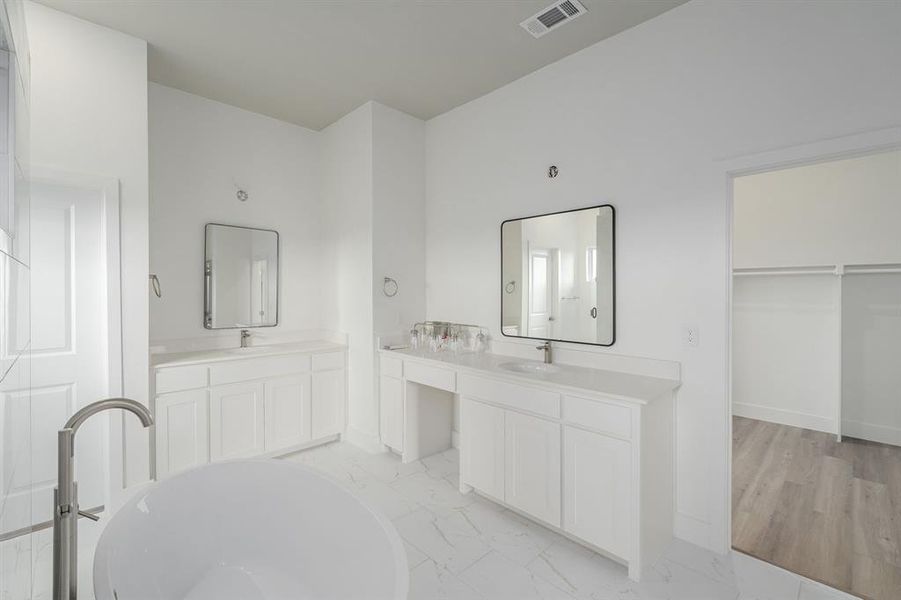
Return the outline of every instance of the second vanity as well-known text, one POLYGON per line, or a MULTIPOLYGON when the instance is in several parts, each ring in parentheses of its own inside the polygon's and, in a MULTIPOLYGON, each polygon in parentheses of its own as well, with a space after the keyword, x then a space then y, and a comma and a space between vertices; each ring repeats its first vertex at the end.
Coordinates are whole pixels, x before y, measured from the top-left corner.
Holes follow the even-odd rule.
POLYGON ((563 365, 545 367, 536 362, 492 354, 419 353, 407 350, 380 350, 379 373, 381 442, 402 456, 404 462, 416 460, 450 446, 453 402, 460 403, 460 492, 474 491, 628 566, 630 578, 639 581, 643 567, 651 567, 673 537, 673 453, 674 399, 679 380, 563 365))
POLYGON ((164 354, 154 355, 151 368, 152 408, 156 421, 154 443, 157 475, 161 477, 195 466, 220 460, 280 455, 336 439, 344 432, 346 409, 346 347, 339 344, 319 341, 254 347, 164 354))

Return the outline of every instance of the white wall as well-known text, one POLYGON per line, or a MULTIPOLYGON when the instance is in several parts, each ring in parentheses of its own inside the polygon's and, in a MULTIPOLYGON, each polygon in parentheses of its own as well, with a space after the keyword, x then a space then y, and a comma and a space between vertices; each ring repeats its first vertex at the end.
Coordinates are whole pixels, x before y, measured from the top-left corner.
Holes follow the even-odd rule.
POLYGON ((893 444, 901 446, 901 371, 898 367, 901 354, 901 274, 854 274, 843 277, 842 320, 842 431, 843 435, 893 444))
POLYGON ((374 330, 377 335, 406 334, 413 324, 425 319, 425 123, 421 120, 378 103, 372 103, 373 185, 373 284, 374 330), (391 277, 398 282, 398 295, 388 298, 383 292, 384 277, 391 277))
MULTIPOLYGON (((70 16, 29 1, 26 8, 32 63, 32 161, 35 166, 79 174, 117 178, 120 184, 121 275, 124 395, 145 403, 148 399, 148 194, 147 69, 147 47, 144 41, 70 16)), ((147 433, 133 419, 127 419, 127 484, 147 479, 149 458, 147 433)), ((113 479, 121 470, 114 466, 122 454, 112 447, 113 479)))
POLYGON ((606 352, 681 361, 683 380, 677 404, 676 481, 676 529, 679 536, 722 551, 726 550, 727 432, 726 348, 728 254, 727 177, 719 160, 898 124, 901 119, 901 39, 897 34, 901 3, 886 3, 774 3, 694 1, 564 59, 427 123, 427 304, 429 317, 487 324, 499 336, 499 283, 498 226, 506 218, 607 202, 617 209, 617 343, 606 352), (680 334, 684 324, 699 328, 699 347, 683 347, 680 334), (561 174, 555 179, 545 177, 548 164, 558 165, 561 174))
POLYGON ((901 151, 891 151, 843 160, 833 161, 736 178, 734 182, 734 268, 810 266, 845 264, 901 263, 901 235, 897 232, 901 219, 901 151))
POLYGON ((321 132, 321 200, 324 206, 322 260, 330 276, 323 280, 322 297, 324 326, 345 333, 348 338, 348 425, 351 430, 370 437, 376 434, 378 421, 373 398, 374 365, 373 306, 371 301, 373 288, 372 217, 373 205, 372 103, 361 106, 321 132))
POLYGON ((322 318, 320 296, 321 280, 327 274, 320 258, 322 206, 318 182, 319 158, 319 133, 154 83, 150 83, 150 269, 160 277, 163 298, 151 297, 151 344, 160 344, 186 338, 232 336, 237 344, 237 332, 218 332, 203 329, 203 279, 204 225, 209 222, 273 229, 279 232, 280 255, 279 326, 254 329, 254 336, 273 336, 285 332, 320 328, 322 318), (248 191, 249 199, 244 203, 235 198, 238 188, 248 191))
POLYGON ((325 207, 323 226, 323 254, 329 275, 323 301, 325 326, 348 334, 348 379, 349 433, 353 441, 374 447, 378 442, 378 400, 376 392, 376 336, 400 336, 425 315, 424 199, 424 121, 370 101, 322 131, 322 201, 325 207), (383 279, 386 275, 398 281, 398 295, 388 299, 383 293, 383 279))
MULTIPOLYGON (((797 276, 738 276, 734 284, 733 359, 733 400, 735 414, 784 424, 831 432, 839 432, 838 416, 842 411, 847 425, 840 428, 843 434, 901 444, 901 412, 898 408, 897 377, 891 363, 901 352, 901 337, 897 337, 899 299, 890 293, 901 277, 888 275, 848 275, 841 279, 830 274, 797 276)), ((901 239, 896 228, 901 219, 901 151, 892 151, 739 177, 734 180, 734 268, 782 268, 833 265, 901 264, 901 239)))
POLYGON ((837 433, 840 394, 839 383, 840 304, 838 300, 838 280, 834 275, 789 275, 736 277, 733 290, 733 410, 735 415, 832 433, 837 433))

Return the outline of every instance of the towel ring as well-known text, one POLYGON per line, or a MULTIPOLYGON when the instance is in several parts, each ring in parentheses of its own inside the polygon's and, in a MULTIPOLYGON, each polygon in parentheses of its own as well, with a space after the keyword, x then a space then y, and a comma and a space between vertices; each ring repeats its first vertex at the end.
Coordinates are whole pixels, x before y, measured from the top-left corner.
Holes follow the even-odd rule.
POLYGON ((149 277, 153 293, 159 298, 161 298, 161 287, 159 279, 156 274, 150 274, 149 277))
POLYGON ((516 282, 514 281, 510 281, 505 284, 505 288, 504 289, 507 294, 512 294, 515 290, 515 286, 516 282))
POLYGON ((393 297, 397 295, 398 291, 398 284, 396 280, 392 278, 386 276, 384 279, 383 288, 383 292, 386 297, 393 297))

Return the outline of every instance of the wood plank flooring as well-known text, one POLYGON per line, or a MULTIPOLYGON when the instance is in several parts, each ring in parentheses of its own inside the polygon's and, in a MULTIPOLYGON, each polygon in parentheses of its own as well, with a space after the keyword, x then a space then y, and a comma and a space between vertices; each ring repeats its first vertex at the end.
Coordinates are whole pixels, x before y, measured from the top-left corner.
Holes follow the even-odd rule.
POLYGON ((740 551, 828 585, 871 600, 901 600, 901 447, 845 438, 840 444, 834 435, 740 417, 733 417, 733 547, 740 551))

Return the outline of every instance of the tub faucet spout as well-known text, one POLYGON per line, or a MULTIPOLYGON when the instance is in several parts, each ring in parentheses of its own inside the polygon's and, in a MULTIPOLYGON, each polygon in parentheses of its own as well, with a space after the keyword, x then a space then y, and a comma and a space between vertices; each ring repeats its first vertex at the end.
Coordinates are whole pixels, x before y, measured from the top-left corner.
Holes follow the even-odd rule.
POLYGON ((136 401, 124 398, 110 398, 89 404, 72 415, 58 434, 58 484, 54 491, 53 560, 53 600, 77 600, 77 520, 80 515, 96 521, 99 517, 79 510, 77 495, 77 484, 73 481, 74 465, 74 437, 77 430, 88 418, 102 411, 114 409, 123 409, 134 413, 146 429, 153 424, 153 417, 148 409, 136 401))

